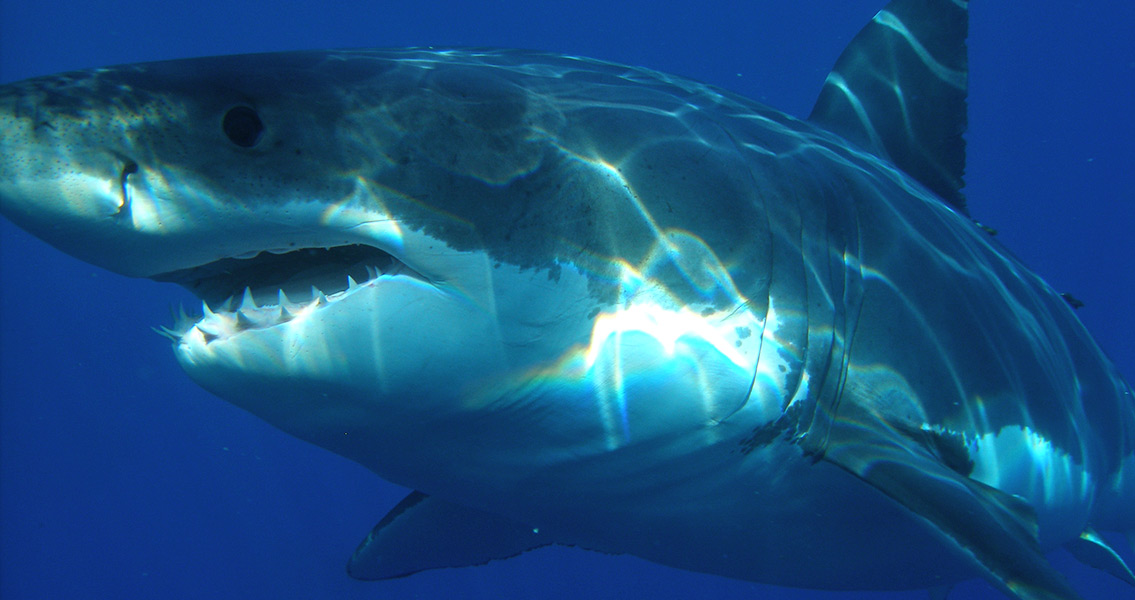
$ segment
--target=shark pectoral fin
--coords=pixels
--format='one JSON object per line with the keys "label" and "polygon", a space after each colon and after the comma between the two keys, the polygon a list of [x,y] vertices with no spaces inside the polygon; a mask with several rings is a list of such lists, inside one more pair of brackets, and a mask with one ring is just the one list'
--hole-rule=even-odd
{"label": "shark pectoral fin", "polygon": [[428,569],[482,565],[492,560],[510,558],[526,551],[553,543],[551,539],[530,527],[520,525],[488,513],[460,506],[430,497],[420,492],[412,492],[382,519],[359,546],[348,562],[347,569],[351,577],[363,580],[374,580],[404,577]]}
{"label": "shark pectoral fin", "polygon": [[1108,573],[1130,585],[1135,586],[1135,574],[1118,553],[1093,529],[1087,528],[1077,539],[1063,545],[1076,559],[1085,564]]}
{"label": "shark pectoral fin", "polygon": [[865,410],[845,403],[831,425],[823,458],[850,472],[900,504],[926,523],[943,542],[968,561],[992,583],[1008,595],[1019,600],[1072,600],[1080,598],[1059,573],[1052,568],[1039,548],[1034,513],[1024,501],[973,480],[948,466],[923,439],[913,438]]}

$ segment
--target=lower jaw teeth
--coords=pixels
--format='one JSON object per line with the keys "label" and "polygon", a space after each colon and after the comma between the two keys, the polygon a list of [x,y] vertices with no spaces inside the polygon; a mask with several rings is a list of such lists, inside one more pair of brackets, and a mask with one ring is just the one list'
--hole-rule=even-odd
{"label": "lower jaw teeth", "polygon": [[292,321],[299,314],[329,304],[360,287],[372,284],[379,276],[393,274],[380,272],[377,268],[368,267],[366,273],[372,277],[360,284],[352,276],[347,275],[347,285],[329,294],[312,284],[308,290],[284,289],[254,291],[246,286],[238,305],[233,296],[212,305],[203,300],[201,306],[201,316],[196,318],[188,315],[182,306],[174,316],[175,324],[173,328],[155,328],[156,332],[176,342],[195,329],[199,331],[207,343],[245,331],[271,327]]}

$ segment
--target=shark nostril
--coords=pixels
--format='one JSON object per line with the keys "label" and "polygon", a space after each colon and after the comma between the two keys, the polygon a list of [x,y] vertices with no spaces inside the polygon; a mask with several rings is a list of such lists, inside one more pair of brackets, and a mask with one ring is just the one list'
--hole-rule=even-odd
{"label": "shark nostril", "polygon": [[119,207],[114,216],[119,216],[129,212],[130,204],[129,176],[138,172],[139,168],[136,162],[128,160],[124,164],[121,173],[119,182],[121,194],[121,202]]}

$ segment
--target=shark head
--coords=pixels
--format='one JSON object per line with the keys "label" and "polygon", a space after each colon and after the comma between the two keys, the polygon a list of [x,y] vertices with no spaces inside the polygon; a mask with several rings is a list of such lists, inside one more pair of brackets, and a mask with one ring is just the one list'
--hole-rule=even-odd
{"label": "shark head", "polygon": [[[422,475],[501,469],[545,468],[557,454],[576,456],[691,436],[702,437],[747,405],[757,406],[762,422],[780,416],[794,364],[767,347],[769,238],[751,226],[761,210],[729,138],[682,99],[644,87],[640,98],[577,102],[574,90],[655,77],[596,62],[508,53],[408,50],[285,53],[171,61],[72,73],[5,85],[0,93],[0,208],[15,223],[74,256],[122,274],[179,283],[202,299],[201,315],[183,316],[166,331],[187,374],[210,391],[297,436],[359,461],[393,481],[431,491],[445,486]],[[452,456],[454,447],[483,450]]]}

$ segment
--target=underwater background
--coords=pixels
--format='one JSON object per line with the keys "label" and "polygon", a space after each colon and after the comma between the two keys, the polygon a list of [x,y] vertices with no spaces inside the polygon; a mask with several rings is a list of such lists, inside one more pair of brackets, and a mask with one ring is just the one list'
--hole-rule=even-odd
{"label": "underwater background", "polygon": [[[169,306],[191,298],[175,286],[117,276],[67,257],[3,221],[0,225],[0,597],[5,600],[154,598],[541,599],[690,598],[796,600],[923,600],[926,593],[819,592],[781,588],[674,570],[637,559],[556,547],[476,568],[441,570],[378,584],[353,581],[345,574],[346,559],[370,529],[406,492],[352,463],[290,437],[197,388],[177,367],[167,341],[149,328],[170,323]],[[383,46],[503,46],[546,50],[650,67],[725,87],[797,116],[806,117],[829,69],[850,38],[885,4],[885,0],[826,0],[733,2],[445,0],[432,2],[193,0],[4,0],[0,5],[0,83],[77,68],[203,55],[316,48]],[[1077,313],[1130,380],[1135,376],[1135,3],[1129,0],[973,2],[969,45],[971,72],[966,195],[974,217],[1000,231],[999,239],[1053,285],[1086,303]],[[1052,559],[1087,599],[1133,597],[1133,590],[1056,552]],[[958,585],[950,599],[1002,599],[989,585],[977,580]]]}

